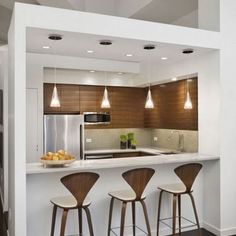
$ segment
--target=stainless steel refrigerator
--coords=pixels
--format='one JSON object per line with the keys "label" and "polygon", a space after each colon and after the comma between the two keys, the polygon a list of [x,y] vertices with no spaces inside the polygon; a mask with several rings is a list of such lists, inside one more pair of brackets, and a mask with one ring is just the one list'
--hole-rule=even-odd
{"label": "stainless steel refrigerator", "polygon": [[55,152],[61,149],[65,150],[65,151],[74,156],[78,159],[84,159],[84,115],[75,115],[69,114],[65,115],[59,114],[54,115],[44,115],[44,153],[51,152]]}

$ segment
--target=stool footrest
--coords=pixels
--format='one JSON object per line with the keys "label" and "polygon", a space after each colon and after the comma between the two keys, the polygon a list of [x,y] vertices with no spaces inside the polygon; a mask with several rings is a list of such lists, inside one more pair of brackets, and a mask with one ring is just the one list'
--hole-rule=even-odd
{"label": "stool footrest", "polygon": [[[121,228],[119,227],[113,227],[112,229],[111,227],[111,231],[115,236],[119,236],[120,234],[121,233],[117,230]],[[148,235],[148,233],[146,232],[138,226],[136,226],[134,227],[140,231],[138,232],[141,232],[145,234],[146,235]],[[130,226],[126,226],[123,228],[128,229],[126,228],[131,228],[131,232],[132,231],[133,225],[128,225]],[[116,232],[117,231],[119,232]]]}
{"label": "stool footrest", "polygon": [[[194,222],[182,216],[180,218],[188,222],[189,223],[191,224],[186,226],[181,227],[181,229],[184,229],[192,227],[197,226],[197,223]],[[166,223],[166,221],[171,220],[173,220],[173,217],[167,217],[169,218],[164,218],[160,219],[160,222],[168,227],[172,229],[172,226],[170,224]],[[176,216],[176,220],[180,219],[179,218],[179,216]],[[176,230],[179,230],[179,228],[176,228]]]}

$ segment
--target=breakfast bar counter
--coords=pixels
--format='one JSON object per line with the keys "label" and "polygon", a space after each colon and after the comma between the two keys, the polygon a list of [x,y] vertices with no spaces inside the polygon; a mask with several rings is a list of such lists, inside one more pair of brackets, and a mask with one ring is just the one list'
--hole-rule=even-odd
{"label": "breakfast bar counter", "polygon": [[[122,177],[122,173],[133,168],[144,167],[150,167],[154,169],[155,173],[148,185],[145,191],[147,208],[150,219],[152,234],[155,235],[156,227],[157,205],[159,194],[157,187],[162,184],[173,183],[180,181],[173,171],[179,165],[192,162],[199,162],[203,164],[203,168],[194,184],[194,197],[199,210],[199,219],[206,229],[204,221],[209,219],[204,210],[209,207],[212,214],[217,214],[217,208],[215,207],[219,188],[214,182],[219,173],[219,157],[212,155],[205,155],[197,153],[185,153],[165,155],[161,153],[154,155],[126,158],[117,158],[93,160],[78,160],[68,166],[57,168],[44,168],[42,163],[30,163],[26,165],[27,197],[27,235],[41,236],[44,235],[50,235],[50,228],[52,213],[52,205],[49,200],[56,197],[70,194],[60,181],[63,176],[80,171],[87,171],[96,172],[100,177],[94,187],[89,193],[89,198],[92,203],[90,207],[95,235],[99,236],[103,236],[107,234],[109,203],[110,199],[107,192],[115,191],[129,187]],[[78,235],[78,220],[77,211],[71,211],[68,217],[66,229],[66,235]],[[187,202],[182,207],[182,211],[185,217],[191,220],[195,219],[192,211],[188,204],[190,204],[189,199],[183,197],[183,202]],[[120,207],[115,201],[114,208],[114,217],[112,223],[114,227],[119,226],[120,222]],[[162,213],[163,217],[169,217],[171,214],[170,199],[166,198],[163,202],[163,209]],[[138,226],[145,229],[142,209],[137,203],[137,222]],[[62,213],[59,209],[55,235],[59,235],[60,219]],[[167,235],[172,233],[167,227],[161,226],[161,235]],[[126,222],[127,226],[131,224],[130,210],[128,207]],[[88,230],[84,221],[84,233],[88,236]],[[126,236],[132,235],[127,232]],[[209,197],[210,201],[206,201]]]}
{"label": "breakfast bar counter", "polygon": [[[68,166],[57,168],[44,168],[41,163],[28,163],[26,167],[26,174],[37,174],[61,172],[65,172],[91,170],[112,168],[133,167],[137,167],[151,165],[172,164],[176,163],[199,162],[210,161],[219,159],[219,157],[212,155],[205,155],[197,153],[181,153],[177,154],[171,154],[169,155],[159,154],[151,156],[147,156],[127,158],[113,158],[109,159],[89,160],[78,160]],[[146,149],[137,149],[144,151],[149,151]],[[109,152],[107,151],[102,151],[101,149],[100,153]],[[96,153],[91,151],[90,153]]]}

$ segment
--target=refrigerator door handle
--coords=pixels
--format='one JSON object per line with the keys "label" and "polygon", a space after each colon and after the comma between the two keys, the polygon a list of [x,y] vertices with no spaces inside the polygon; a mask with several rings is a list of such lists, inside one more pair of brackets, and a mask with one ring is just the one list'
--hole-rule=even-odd
{"label": "refrigerator door handle", "polygon": [[80,124],[80,159],[83,160],[84,160],[84,125],[82,124]]}

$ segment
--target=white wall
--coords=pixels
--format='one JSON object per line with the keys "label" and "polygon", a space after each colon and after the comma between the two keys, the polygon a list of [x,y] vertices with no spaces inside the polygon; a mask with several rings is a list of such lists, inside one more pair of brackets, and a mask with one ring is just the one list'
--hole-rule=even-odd
{"label": "white wall", "polygon": [[173,22],[172,23],[172,24],[181,26],[194,28],[198,28],[198,10],[195,10],[188,14],[178,19]]}
{"label": "white wall", "polygon": [[9,123],[9,164],[9,232],[10,236],[21,236],[26,235],[26,226],[25,222],[26,216],[26,165],[25,167],[26,159],[26,98],[25,100],[26,92],[25,73],[26,65],[25,67],[26,56],[24,52],[26,51],[26,37],[26,31],[25,27],[22,27],[22,19],[18,14],[20,13],[15,9],[8,34],[9,52],[9,88],[8,92],[9,98],[9,111],[8,115]]}
{"label": "white wall", "polygon": [[3,46],[1,47],[0,48],[0,77],[1,89],[3,89],[3,125],[4,123],[3,130],[4,134],[3,153],[3,169],[3,173],[1,173],[1,178],[3,178],[3,182],[4,188],[0,190],[3,198],[3,210],[6,211],[8,210],[8,50],[7,46]]}
{"label": "white wall", "polygon": [[198,0],[198,27],[201,29],[216,31],[219,31],[220,29],[220,2],[223,2],[220,0]]}
{"label": "white wall", "polygon": [[236,154],[236,147],[235,143],[236,137],[236,127],[235,123],[236,117],[236,94],[235,89],[236,85],[235,74],[235,64],[236,42],[235,22],[236,22],[236,0],[226,0],[220,1],[220,5],[221,25],[220,25],[223,43],[222,44],[222,49],[220,55],[221,90],[221,106],[220,121],[221,128],[220,133],[221,141],[220,145],[221,159],[221,228],[225,231],[225,235],[231,235],[236,234],[236,211],[233,209],[236,209],[236,189],[235,185],[236,173],[235,169],[236,163],[235,152]]}

